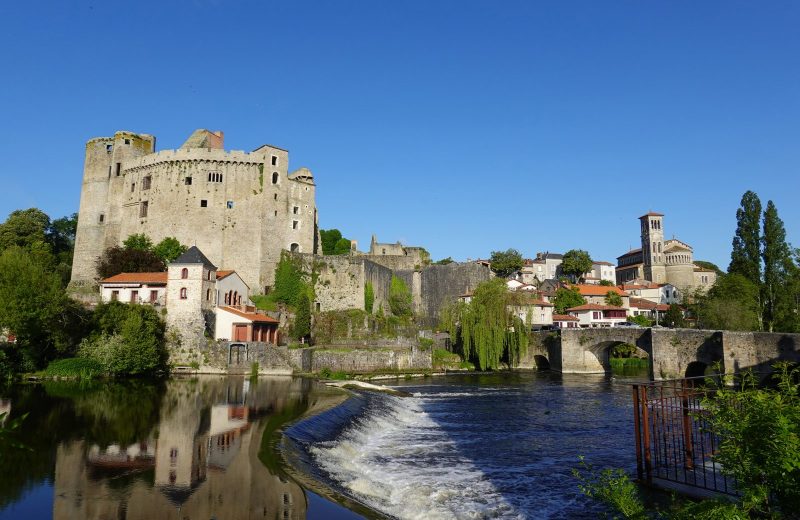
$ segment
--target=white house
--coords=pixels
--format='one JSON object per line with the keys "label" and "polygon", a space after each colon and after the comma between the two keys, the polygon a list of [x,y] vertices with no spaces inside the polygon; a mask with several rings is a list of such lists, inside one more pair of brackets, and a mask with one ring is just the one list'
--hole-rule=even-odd
{"label": "white house", "polygon": [[612,284],[616,284],[616,270],[613,263],[602,261],[593,261],[592,268],[591,270],[584,274],[585,282],[591,284],[598,284],[604,280]]}
{"label": "white house", "polygon": [[149,272],[147,273],[121,273],[100,281],[101,295],[101,301],[105,302],[118,301],[125,303],[131,303],[157,305],[162,306],[166,304],[167,279],[168,275],[166,272]]}
{"label": "white house", "polygon": [[552,318],[554,325],[560,328],[578,328],[579,324],[579,320],[576,316],[568,315],[553,314]]}
{"label": "white house", "polygon": [[619,287],[632,296],[650,301],[659,304],[665,304],[680,303],[682,296],[678,288],[673,285],[668,283],[664,284],[658,284],[643,281],[643,282],[620,285]]}
{"label": "white house", "polygon": [[278,320],[259,312],[252,306],[222,306],[216,308],[215,333],[215,339],[235,341],[255,341],[278,344]]}
{"label": "white house", "polygon": [[591,303],[588,303],[583,305],[567,309],[567,312],[578,319],[579,326],[583,328],[594,327],[610,327],[617,326],[619,323],[627,321],[627,309],[621,307]]}

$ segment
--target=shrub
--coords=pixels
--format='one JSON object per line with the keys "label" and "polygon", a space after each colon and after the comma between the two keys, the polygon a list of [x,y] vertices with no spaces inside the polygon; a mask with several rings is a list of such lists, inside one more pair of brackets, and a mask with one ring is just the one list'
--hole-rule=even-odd
{"label": "shrub", "polygon": [[389,296],[389,304],[391,312],[396,316],[403,317],[410,317],[412,314],[412,295],[404,280],[393,275],[391,281]]}
{"label": "shrub", "polygon": [[365,309],[367,313],[372,314],[373,310],[375,296],[374,295],[374,290],[373,286],[371,282],[367,282],[364,287],[364,293]]}
{"label": "shrub", "polygon": [[54,361],[49,364],[44,371],[44,375],[48,377],[60,377],[84,379],[90,379],[104,375],[104,368],[102,364],[95,360],[86,358],[66,358],[60,360]]}

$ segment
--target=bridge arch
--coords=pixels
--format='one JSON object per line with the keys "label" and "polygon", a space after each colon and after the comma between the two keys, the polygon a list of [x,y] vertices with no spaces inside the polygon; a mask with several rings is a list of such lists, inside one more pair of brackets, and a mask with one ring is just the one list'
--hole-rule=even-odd
{"label": "bridge arch", "polygon": [[[643,348],[633,343],[622,339],[600,341],[599,342],[586,347],[586,352],[594,356],[602,369],[603,374],[612,374],[612,368],[611,359],[613,350],[617,347],[625,345],[632,345],[637,353],[646,357],[648,361],[648,371],[652,376],[652,368],[651,353],[649,348]],[[649,345],[644,346],[649,347]]]}

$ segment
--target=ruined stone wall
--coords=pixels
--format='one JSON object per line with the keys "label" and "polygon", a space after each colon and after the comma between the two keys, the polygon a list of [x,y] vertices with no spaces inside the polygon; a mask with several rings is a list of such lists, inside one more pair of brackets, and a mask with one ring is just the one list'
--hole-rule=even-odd
{"label": "ruined stone wall", "polygon": [[353,258],[370,261],[383,266],[394,271],[403,270],[410,270],[419,269],[423,267],[419,262],[418,256],[414,255],[382,255],[378,254],[374,255],[364,254],[355,254]]}
{"label": "ruined stone wall", "polygon": [[[152,153],[153,139],[132,142],[129,146],[119,144],[130,137],[115,137],[111,159],[105,155],[106,140],[93,140],[88,144],[76,245],[76,262],[73,269],[73,282],[95,279],[94,262],[104,248],[120,244],[132,233],[146,233],[155,243],[171,235],[186,245],[197,245],[217,267],[236,270],[254,294],[273,284],[274,270],[282,249],[313,253],[317,234],[317,214],[315,202],[315,186],[309,174],[292,179],[288,173],[288,152],[267,145],[251,153],[204,148],[169,150]],[[105,216],[99,223],[100,212]]]}
{"label": "ruined stone wall", "polygon": [[413,349],[393,348],[383,348],[381,349],[314,349],[312,355],[312,372],[318,372],[325,368],[335,371],[354,372],[370,372],[386,370],[401,370],[428,369],[432,368],[431,350],[414,351]]}
{"label": "ruined stone wall", "polygon": [[723,331],[721,333],[724,356],[725,371],[737,373],[741,371],[750,369],[756,372],[769,372],[773,370],[773,365],[779,361],[787,361],[800,364],[800,334],[755,332],[743,332]]}
{"label": "ruined stone wall", "polygon": [[384,266],[368,260],[363,260],[364,267],[365,283],[368,282],[372,284],[374,295],[373,310],[373,314],[378,313],[379,309],[383,308],[385,312],[388,312],[389,306],[388,300],[391,284],[392,270]]}
{"label": "ruined stone wall", "polygon": [[317,273],[314,308],[315,312],[322,312],[353,309],[364,310],[364,291],[365,271],[363,262],[355,260],[347,255],[331,255],[327,256],[311,255],[301,255],[307,272],[314,268]]}
{"label": "ruined stone wall", "polygon": [[434,327],[438,324],[439,312],[443,305],[455,301],[460,295],[474,291],[478,284],[490,278],[490,272],[487,267],[474,263],[453,263],[445,265],[431,265],[422,270],[421,277],[419,308],[418,313],[424,325]]}

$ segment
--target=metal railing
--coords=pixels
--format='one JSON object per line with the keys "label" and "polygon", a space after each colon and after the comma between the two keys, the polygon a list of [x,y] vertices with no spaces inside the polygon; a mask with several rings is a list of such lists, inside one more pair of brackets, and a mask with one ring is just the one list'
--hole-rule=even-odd
{"label": "metal railing", "polygon": [[720,380],[717,375],[647,383],[633,385],[634,421],[638,477],[641,482],[663,487],[665,483],[673,483],[703,490],[707,492],[736,495],[733,481],[722,473],[720,464],[713,459],[719,444],[718,436],[712,431],[708,414],[703,408],[702,400]]}

